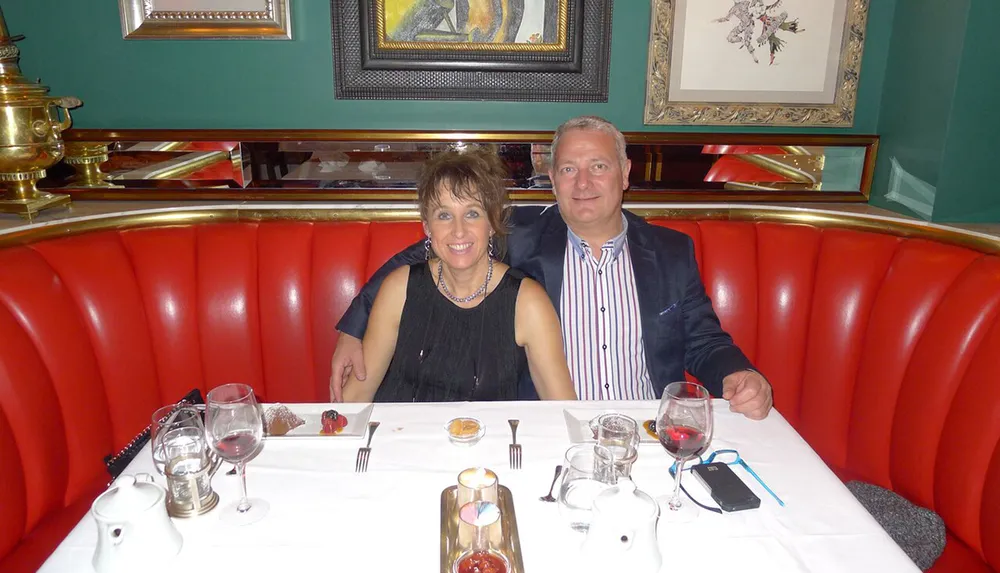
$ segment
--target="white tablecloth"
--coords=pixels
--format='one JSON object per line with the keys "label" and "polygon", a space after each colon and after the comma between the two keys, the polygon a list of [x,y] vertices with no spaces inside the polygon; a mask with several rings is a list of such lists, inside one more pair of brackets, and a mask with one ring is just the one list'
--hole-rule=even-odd
{"label": "white tablecloth", "polygon": [[[201,570],[306,572],[331,569],[343,571],[435,571],[439,569],[440,495],[464,468],[483,466],[493,469],[513,494],[525,568],[530,573],[570,570],[584,536],[569,529],[560,516],[557,504],[540,502],[569,443],[563,408],[641,412],[655,418],[656,402],[516,402],[376,405],[371,419],[382,423],[373,440],[368,473],[354,473],[358,438],[269,439],[262,453],[247,466],[248,494],[269,500],[271,513],[258,523],[241,527],[220,522],[217,510],[196,518],[174,520],[185,541],[180,556],[164,567],[174,571]],[[693,522],[676,524],[660,521],[658,531],[665,572],[898,572],[919,571],[777,411],[759,423],[729,412],[726,402],[716,401],[712,449],[735,448],[787,505],[782,508],[740,468],[735,469],[761,499],[760,509],[718,515],[702,510]],[[42,567],[44,572],[89,571],[97,535],[94,519],[87,514]],[[632,475],[639,488],[660,499],[670,493],[669,456],[658,443],[642,444]],[[476,416],[487,425],[483,440],[472,448],[452,446],[443,427],[447,420],[463,415]],[[518,441],[523,444],[523,469],[508,470],[509,418],[520,418]],[[226,464],[212,482],[221,497],[220,506],[233,502],[239,495],[238,478],[225,475]],[[126,473],[154,472],[147,445]],[[710,502],[703,489],[685,473],[685,485],[693,495]]]}

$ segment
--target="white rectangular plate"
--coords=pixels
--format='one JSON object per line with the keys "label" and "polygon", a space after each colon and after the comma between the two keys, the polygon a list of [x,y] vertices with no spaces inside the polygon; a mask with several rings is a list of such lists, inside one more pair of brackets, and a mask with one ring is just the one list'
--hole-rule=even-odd
{"label": "white rectangular plate", "polygon": [[655,419],[656,410],[615,410],[610,408],[605,410],[593,410],[563,409],[569,438],[572,443],[581,443],[594,442],[595,438],[590,427],[590,421],[604,413],[619,413],[633,418],[639,425],[640,443],[658,443],[658,439],[649,434],[642,426],[645,421]]}
{"label": "white rectangular plate", "polygon": [[[349,403],[305,403],[303,404],[283,404],[290,410],[304,420],[304,424],[280,436],[265,436],[269,439],[307,438],[320,438],[325,439],[351,437],[357,438],[365,436],[373,408],[373,404]],[[330,435],[325,435],[320,433],[322,426],[321,418],[323,411],[333,409],[347,417],[348,423],[341,433]],[[272,407],[279,404],[263,404],[263,409],[265,413]]]}

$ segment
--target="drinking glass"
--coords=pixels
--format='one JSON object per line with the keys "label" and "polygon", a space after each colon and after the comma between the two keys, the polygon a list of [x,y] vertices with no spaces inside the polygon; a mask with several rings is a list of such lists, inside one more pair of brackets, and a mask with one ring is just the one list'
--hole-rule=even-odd
{"label": "drinking glass", "polygon": [[637,458],[639,441],[638,426],[637,422],[630,417],[616,413],[608,413],[597,417],[597,443],[609,449],[614,458],[614,464],[617,477],[630,477],[631,467]]}
{"label": "drinking glass", "polygon": [[561,515],[568,521],[571,528],[577,531],[586,532],[589,528],[593,503],[599,494],[615,483],[614,457],[609,449],[598,444],[584,444],[571,447],[566,453],[558,500]]}
{"label": "drinking glass", "polygon": [[252,388],[245,384],[225,384],[208,392],[206,411],[206,431],[210,444],[220,457],[236,466],[241,485],[241,500],[224,508],[221,516],[223,520],[242,525],[255,522],[262,518],[269,510],[269,505],[266,501],[256,498],[250,500],[247,496],[245,470],[245,463],[257,454],[263,446],[263,420]]}
{"label": "drinking glass", "polygon": [[505,573],[510,570],[509,561],[499,549],[502,536],[501,529],[501,513],[499,508],[494,502],[474,501],[461,506],[459,512],[460,530],[465,529],[469,531],[468,549],[456,560],[452,569],[453,573],[470,573],[482,571],[499,572]]}
{"label": "drinking glass", "polygon": [[215,507],[219,497],[212,489],[211,480],[220,462],[219,458],[213,455],[209,447],[205,428],[202,422],[203,407],[188,405],[169,405],[159,409],[152,415],[151,432],[151,447],[154,464],[157,470],[167,478],[167,510],[173,517],[184,517],[204,513]]}
{"label": "drinking glass", "polygon": [[707,390],[701,385],[687,382],[675,382],[666,386],[661,399],[656,420],[656,429],[659,440],[668,453],[677,460],[673,492],[668,502],[669,511],[660,516],[672,521],[680,521],[692,519],[697,513],[697,508],[691,504],[682,504],[680,493],[681,478],[684,464],[687,460],[697,456],[706,450],[712,437],[713,421],[711,397]]}
{"label": "drinking glass", "polygon": [[187,406],[172,404],[158,409],[153,413],[150,428],[150,438],[153,461],[156,469],[161,475],[165,475],[165,468],[169,459],[166,451],[168,444],[174,447],[195,446],[191,442],[194,433],[201,433],[204,441],[204,427],[201,414],[197,409]]}

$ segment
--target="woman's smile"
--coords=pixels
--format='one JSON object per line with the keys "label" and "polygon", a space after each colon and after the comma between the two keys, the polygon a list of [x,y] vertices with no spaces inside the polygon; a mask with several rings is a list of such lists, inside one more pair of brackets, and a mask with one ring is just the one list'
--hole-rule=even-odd
{"label": "woman's smile", "polygon": [[470,250],[473,243],[469,242],[453,244],[448,245],[448,248],[453,252],[457,254],[464,254]]}

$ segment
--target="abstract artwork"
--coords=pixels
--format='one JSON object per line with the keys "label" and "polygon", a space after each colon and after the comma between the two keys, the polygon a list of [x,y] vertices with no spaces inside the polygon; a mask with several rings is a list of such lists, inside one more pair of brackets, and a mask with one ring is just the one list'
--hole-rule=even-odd
{"label": "abstract artwork", "polygon": [[653,0],[648,62],[645,124],[848,126],[853,124],[869,0]]}
{"label": "abstract artwork", "polygon": [[428,43],[453,43],[457,49],[463,49],[471,44],[530,44],[536,46],[543,44],[556,44],[566,30],[560,28],[560,21],[565,22],[567,2],[542,2],[527,0],[460,0],[453,2],[436,2],[425,0],[381,0],[377,11],[381,14],[380,42],[414,43],[414,47]]}
{"label": "abstract artwork", "polygon": [[612,0],[331,0],[335,93],[339,99],[447,99],[537,101],[607,101]]}

